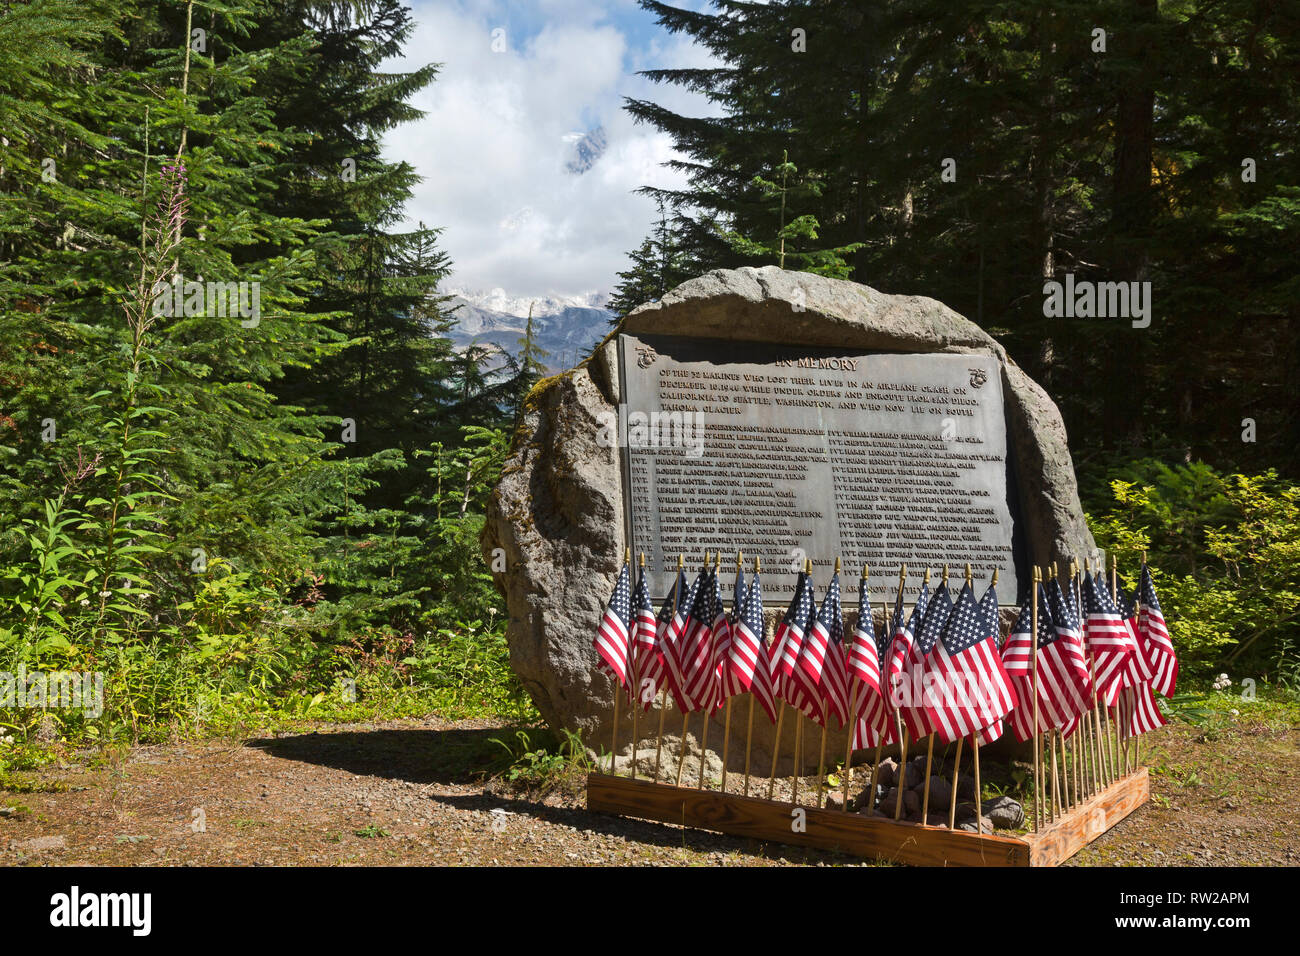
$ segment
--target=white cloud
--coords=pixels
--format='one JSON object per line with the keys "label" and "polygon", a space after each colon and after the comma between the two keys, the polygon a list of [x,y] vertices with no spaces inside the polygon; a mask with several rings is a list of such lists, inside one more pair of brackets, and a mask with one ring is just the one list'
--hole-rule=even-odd
{"label": "white cloud", "polygon": [[[652,201],[633,192],[642,185],[678,185],[680,178],[659,165],[673,154],[668,137],[647,126],[636,126],[622,108],[622,97],[649,98],[695,114],[714,112],[702,98],[671,87],[656,87],[634,74],[639,68],[707,64],[708,54],[682,38],[645,30],[639,41],[606,17],[611,5],[590,0],[545,0],[531,12],[544,14],[534,25],[516,24],[491,3],[441,1],[414,5],[417,29],[395,70],[434,61],[443,64],[439,78],[413,100],[426,117],[390,132],[385,139],[387,157],[410,162],[425,179],[406,208],[407,221],[443,227],[442,244],[456,264],[452,285],[484,289],[501,286],[513,294],[571,293],[613,286],[629,250],[640,244],[656,214]],[[582,176],[563,169],[573,150],[572,134],[603,125],[610,142],[603,156]],[[507,52],[492,52],[492,29],[504,28]]]}

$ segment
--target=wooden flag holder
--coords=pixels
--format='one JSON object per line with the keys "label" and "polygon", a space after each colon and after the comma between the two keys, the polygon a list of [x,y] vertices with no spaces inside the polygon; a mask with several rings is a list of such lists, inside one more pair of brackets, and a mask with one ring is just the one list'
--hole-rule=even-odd
{"label": "wooden flag holder", "polygon": [[[1063,862],[1150,800],[1148,770],[1141,766],[1066,811],[1037,831],[1013,836],[977,833],[745,796],[594,773],[587,777],[587,809],[674,824],[770,842],[844,852],[862,857],[923,866],[1055,866]],[[792,811],[803,810],[801,821]]]}

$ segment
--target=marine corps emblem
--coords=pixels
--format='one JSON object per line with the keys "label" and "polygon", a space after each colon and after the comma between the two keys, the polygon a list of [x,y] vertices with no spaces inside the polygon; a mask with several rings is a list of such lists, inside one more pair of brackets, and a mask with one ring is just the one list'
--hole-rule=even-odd
{"label": "marine corps emblem", "polygon": [[638,366],[642,368],[646,368],[652,365],[658,357],[654,348],[646,345],[637,345],[638,359]]}
{"label": "marine corps emblem", "polygon": [[987,382],[987,374],[984,369],[976,368],[969,369],[971,374],[970,379],[970,385],[975,388],[980,388]]}

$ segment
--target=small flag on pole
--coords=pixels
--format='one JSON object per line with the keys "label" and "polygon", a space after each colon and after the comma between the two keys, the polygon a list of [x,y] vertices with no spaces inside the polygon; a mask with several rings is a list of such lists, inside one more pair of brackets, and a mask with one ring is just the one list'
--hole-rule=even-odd
{"label": "small flag on pole", "polygon": [[629,704],[636,706],[636,694],[641,694],[644,707],[648,709],[657,692],[662,666],[657,649],[657,621],[649,596],[643,567],[633,593],[632,606],[634,614],[632,639],[630,643],[630,679],[627,685]]}
{"label": "small flag on pole", "polygon": [[[1098,589],[1092,578],[1085,576],[1083,586],[1083,605],[1086,616],[1083,626],[1083,634],[1087,651],[1092,655],[1095,669],[1094,687],[1106,707],[1114,706],[1124,679],[1124,671],[1134,649],[1125,626],[1107,592]],[[1060,625],[1057,603],[1065,610],[1064,602],[1053,601],[1053,613]]]}
{"label": "small flag on pole", "polygon": [[1151,687],[1164,697],[1172,697],[1175,691],[1179,668],[1176,653],[1169,634],[1148,566],[1144,563],[1142,567],[1139,589],[1140,610],[1138,615],[1137,630],[1154,672]]}
{"label": "small flag on pole", "polygon": [[995,641],[968,580],[963,587],[930,656],[930,669],[935,677],[933,692],[926,695],[926,722],[944,745],[991,727],[1011,712],[1016,703],[1016,695],[998,654]]}
{"label": "small flag on pole", "polygon": [[773,722],[778,718],[767,651],[763,638],[763,601],[760,578],[756,570],[741,606],[741,613],[733,620],[728,657],[726,663],[726,691],[728,696],[751,693]]}
{"label": "small flag on pole", "polygon": [[599,626],[593,644],[603,663],[620,684],[626,684],[631,620],[631,590],[629,564],[625,559],[614,589]]}
{"label": "small flag on pole", "polygon": [[953,608],[952,598],[946,585],[941,584],[930,599],[925,610],[923,622],[903,667],[902,675],[907,691],[907,702],[897,708],[913,739],[920,739],[937,729],[929,726],[926,708],[926,690],[927,672],[930,666],[931,654],[936,645]]}
{"label": "small flag on pole", "polygon": [[774,687],[777,696],[800,710],[808,711],[813,702],[806,700],[794,678],[794,674],[804,639],[816,612],[810,577],[806,570],[800,570],[794,594],[790,604],[776,633],[771,661]]}
{"label": "small flag on pole", "polygon": [[831,714],[843,725],[848,724],[847,678],[843,647],[843,626],[839,575],[837,571],[833,576],[826,595],[802,645],[796,675],[805,698],[818,701],[821,705],[811,717],[824,725]]}

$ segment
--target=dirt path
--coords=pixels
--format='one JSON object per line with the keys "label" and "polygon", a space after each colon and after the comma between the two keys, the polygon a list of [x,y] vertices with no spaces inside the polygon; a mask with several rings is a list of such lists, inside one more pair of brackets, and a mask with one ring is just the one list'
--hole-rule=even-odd
{"label": "dirt path", "polygon": [[[527,797],[484,775],[501,751],[489,738],[513,736],[492,722],[429,720],[323,727],[316,732],[241,741],[213,741],[138,748],[117,764],[97,769],[71,764],[30,775],[30,782],[59,792],[0,792],[0,865],[366,865],[379,864],[552,865],[631,864],[672,865],[839,865],[859,862],[843,856],[586,813],[579,792]],[[1154,801],[1073,860],[1079,864],[1299,864],[1300,846],[1294,823],[1300,816],[1300,731],[1245,727],[1210,740],[1184,724],[1166,728],[1161,746],[1152,752]]]}

